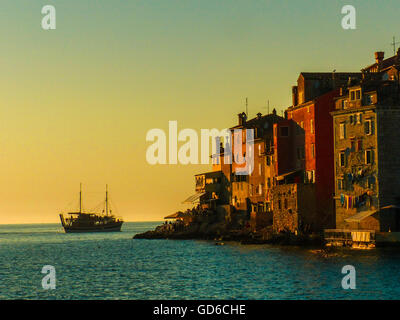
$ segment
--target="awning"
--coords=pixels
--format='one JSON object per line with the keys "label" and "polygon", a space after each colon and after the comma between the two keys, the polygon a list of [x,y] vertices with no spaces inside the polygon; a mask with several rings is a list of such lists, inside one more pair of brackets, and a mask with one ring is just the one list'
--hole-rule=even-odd
{"label": "awning", "polygon": [[181,203],[187,204],[185,203],[187,203],[191,204],[197,201],[202,196],[206,194],[206,192],[201,192],[203,193],[197,193],[191,196]]}
{"label": "awning", "polygon": [[277,179],[278,181],[283,180],[287,177],[293,174],[300,172],[302,170],[295,170],[297,171],[293,171],[280,175],[281,176],[277,176]]}
{"label": "awning", "polygon": [[369,211],[362,211],[346,219],[343,219],[347,222],[359,222],[364,219],[378,212],[379,211],[373,210]]}
{"label": "awning", "polygon": [[400,209],[400,207],[396,205],[388,205],[390,206],[381,207],[381,210],[388,209]]}

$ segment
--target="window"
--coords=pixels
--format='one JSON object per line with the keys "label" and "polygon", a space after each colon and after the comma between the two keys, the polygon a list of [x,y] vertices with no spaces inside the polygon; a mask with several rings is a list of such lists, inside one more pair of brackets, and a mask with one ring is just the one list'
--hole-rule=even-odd
{"label": "window", "polygon": [[344,190],[345,188],[344,183],[344,179],[340,178],[337,180],[338,191],[339,190]]}
{"label": "window", "polygon": [[372,164],[373,162],[373,150],[366,150],[365,153],[365,163],[368,164]]}
{"label": "window", "polygon": [[342,109],[346,109],[347,107],[347,100],[343,100],[342,99],[341,104]]}
{"label": "window", "polygon": [[269,176],[267,179],[267,184],[268,188],[271,188],[271,179]]}
{"label": "window", "polygon": [[297,156],[298,160],[302,160],[305,159],[305,150],[304,146],[302,147],[297,148]]}
{"label": "window", "polygon": [[259,184],[258,189],[258,194],[261,195],[262,195],[262,188],[263,190],[262,185],[263,184]]}
{"label": "window", "polygon": [[311,158],[315,158],[315,144],[311,144]]}
{"label": "window", "polygon": [[206,181],[206,185],[213,184],[214,181],[213,178],[207,178]]}
{"label": "window", "polygon": [[372,119],[367,119],[364,123],[365,134],[368,135],[372,135],[374,130],[373,125],[374,124]]}
{"label": "window", "polygon": [[306,172],[305,181],[307,183],[315,183],[315,170],[310,170],[312,171],[308,171]]}
{"label": "window", "polygon": [[261,175],[261,171],[262,170],[261,166],[262,168],[261,163],[259,163],[259,168],[258,166],[259,171],[259,175]]}
{"label": "window", "polygon": [[357,151],[362,151],[362,141],[360,138],[357,142]]}
{"label": "window", "polygon": [[339,129],[339,133],[340,139],[345,139],[346,135],[346,132],[345,123],[340,123]]}
{"label": "window", "polygon": [[358,114],[357,115],[357,124],[361,124],[362,120],[362,114],[360,113]]}
{"label": "window", "polygon": [[360,100],[361,98],[361,90],[357,90],[356,93],[356,100]]}
{"label": "window", "polygon": [[280,129],[280,133],[281,137],[288,137],[289,135],[289,127],[281,127]]}
{"label": "window", "polygon": [[310,121],[310,131],[313,135],[314,131],[314,123],[312,118]]}
{"label": "window", "polygon": [[344,167],[346,165],[346,161],[345,152],[340,152],[339,155],[339,165],[340,167]]}
{"label": "window", "polygon": [[286,210],[288,206],[288,202],[286,198],[284,200],[284,207]]}
{"label": "window", "polygon": [[368,179],[367,184],[369,189],[374,189],[375,185],[375,178],[374,176],[370,176]]}
{"label": "window", "polygon": [[353,153],[356,149],[356,144],[355,140],[351,140],[351,150]]}
{"label": "window", "polygon": [[354,119],[353,115],[350,115],[350,124],[354,124],[355,123],[355,119]]}
{"label": "window", "polygon": [[353,101],[355,100],[355,91],[351,91],[350,94],[350,100]]}
{"label": "window", "polygon": [[261,149],[261,145],[258,145],[258,153],[260,157],[262,153]]}
{"label": "window", "polygon": [[271,157],[269,156],[267,156],[266,159],[267,166],[270,166],[271,164]]}

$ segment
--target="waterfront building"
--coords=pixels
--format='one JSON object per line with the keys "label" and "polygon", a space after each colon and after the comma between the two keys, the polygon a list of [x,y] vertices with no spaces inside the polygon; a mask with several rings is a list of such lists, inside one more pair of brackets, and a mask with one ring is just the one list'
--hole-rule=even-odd
{"label": "waterfront building", "polygon": [[238,129],[242,129],[243,135],[241,151],[245,157],[246,147],[246,142],[245,129],[254,129],[253,141],[248,141],[252,149],[247,150],[253,154],[253,162],[248,175],[236,174],[236,169],[244,166],[234,162],[232,166],[232,205],[237,213],[242,215],[246,220],[250,220],[250,225],[253,230],[261,229],[272,224],[272,201],[271,196],[273,173],[270,167],[271,153],[273,142],[273,128],[274,124],[284,119],[277,115],[275,108],[272,113],[263,116],[260,112],[254,119],[246,120],[246,113],[239,114],[239,121],[238,125],[231,128],[232,134],[232,139],[235,139],[234,131]]}
{"label": "waterfront building", "polygon": [[399,214],[400,198],[400,141],[396,134],[400,121],[400,97],[398,71],[399,73],[400,49],[396,56],[383,61],[383,53],[379,52],[375,53],[376,63],[364,69],[364,76],[362,81],[353,83],[342,91],[342,95],[336,99],[336,111],[332,112],[334,129],[335,179],[336,229],[369,230],[379,232],[400,231],[400,218]]}
{"label": "waterfront building", "polygon": [[196,193],[185,200],[184,203],[191,204],[198,203],[202,209],[216,209],[220,205],[224,205],[229,204],[230,195],[229,194],[229,183],[221,170],[217,171],[214,171],[198,174],[195,175],[195,189]]}
{"label": "waterfront building", "polygon": [[[308,223],[296,224],[303,227],[295,232],[320,231],[329,226],[333,227],[335,223],[333,200],[334,186],[333,179],[334,175],[333,162],[333,126],[330,112],[334,110],[334,98],[339,95],[339,87],[351,79],[361,79],[361,73],[300,73],[296,86],[292,87],[292,106],[285,111],[285,120],[276,124],[274,130],[274,137],[276,185],[293,185],[288,187],[289,193],[282,186],[274,189],[274,230],[293,230],[293,222],[285,226],[285,221],[293,221],[293,211],[303,212],[302,220]],[[279,202],[296,204],[296,206],[279,206]],[[307,190],[306,194],[307,201],[303,203],[303,193],[298,190]],[[291,184],[312,184],[312,187],[296,186]],[[310,206],[315,209],[309,211]],[[300,206],[304,204],[304,209]]]}

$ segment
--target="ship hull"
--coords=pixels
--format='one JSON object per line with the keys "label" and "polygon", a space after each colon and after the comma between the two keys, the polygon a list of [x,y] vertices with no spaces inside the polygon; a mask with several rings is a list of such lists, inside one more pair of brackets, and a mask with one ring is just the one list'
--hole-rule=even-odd
{"label": "ship hull", "polygon": [[112,225],[94,226],[63,226],[66,233],[83,233],[104,232],[120,232],[123,222],[118,222],[120,223],[113,223]]}

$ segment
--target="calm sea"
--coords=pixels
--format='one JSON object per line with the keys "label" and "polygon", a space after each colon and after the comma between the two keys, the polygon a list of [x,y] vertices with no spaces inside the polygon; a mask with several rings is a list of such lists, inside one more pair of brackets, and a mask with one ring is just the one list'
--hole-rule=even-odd
{"label": "calm sea", "polygon": [[[0,225],[0,299],[400,299],[400,250],[342,251],[338,256],[325,258],[308,249],[291,247],[261,246],[243,246],[236,243],[218,247],[212,242],[200,241],[152,240],[131,240],[134,234],[153,228],[160,223],[125,223],[121,233],[65,234],[59,224],[25,225]],[[353,265],[357,270],[356,290],[344,290],[341,286],[342,275],[341,270],[344,265]],[[53,265],[56,270],[56,290],[43,290],[41,283],[44,276],[41,272],[43,265]]]}

